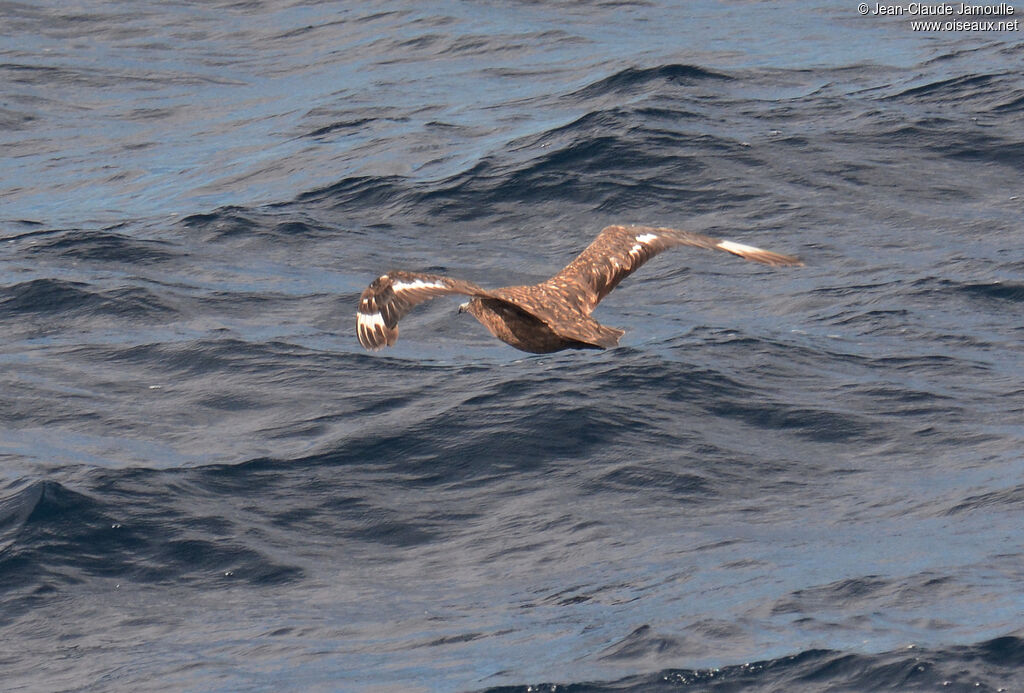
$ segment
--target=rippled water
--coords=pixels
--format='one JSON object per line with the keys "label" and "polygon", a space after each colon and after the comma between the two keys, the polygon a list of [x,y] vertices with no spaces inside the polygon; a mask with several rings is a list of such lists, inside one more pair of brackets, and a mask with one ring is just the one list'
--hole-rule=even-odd
{"label": "rippled water", "polygon": [[[1024,454],[1024,236],[1021,232],[1024,104],[1020,32],[912,32],[907,18],[861,17],[850,3],[584,2],[538,3],[143,3],[125,0],[81,5],[0,3],[0,335],[0,666],[6,690],[772,690],[1017,690],[1024,680]],[[354,340],[354,303],[365,284],[389,267],[447,273],[489,286],[539,281],[563,266],[607,223],[677,225],[803,257],[805,268],[769,268],[690,248],[660,255],[607,298],[594,317],[628,332],[616,350],[528,356],[499,343],[449,299],[425,303],[405,319],[395,348],[371,355]]]}

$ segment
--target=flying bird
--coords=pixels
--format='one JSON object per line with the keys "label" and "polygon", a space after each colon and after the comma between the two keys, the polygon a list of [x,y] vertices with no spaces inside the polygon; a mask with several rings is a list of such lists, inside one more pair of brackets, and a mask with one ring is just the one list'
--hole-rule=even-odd
{"label": "flying bird", "polygon": [[728,252],[743,258],[775,266],[803,265],[799,259],[747,245],[683,230],[657,227],[612,225],[604,228],[593,242],[568,265],[548,280],[534,285],[486,289],[468,281],[439,275],[404,271],[390,271],[374,280],[361,294],[357,315],[357,333],[360,344],[371,351],[393,345],[398,337],[398,323],[416,304],[442,295],[459,294],[471,297],[458,311],[470,313],[497,338],[522,351],[533,353],[549,353],[567,349],[603,349],[616,346],[625,331],[602,324],[589,316],[598,303],[622,281],[655,255],[674,246],[691,246]]}

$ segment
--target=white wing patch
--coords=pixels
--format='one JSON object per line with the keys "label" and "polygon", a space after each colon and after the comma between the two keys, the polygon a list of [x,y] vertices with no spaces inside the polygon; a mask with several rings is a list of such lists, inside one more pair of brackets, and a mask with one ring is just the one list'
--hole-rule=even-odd
{"label": "white wing patch", "polygon": [[397,329],[389,331],[380,313],[367,314],[360,310],[357,314],[357,335],[361,344],[368,349],[375,350],[392,343],[397,336]]}
{"label": "white wing patch", "polygon": [[357,317],[359,326],[369,330],[377,328],[383,329],[385,325],[383,318],[380,313],[375,313],[369,314],[358,312]]}
{"label": "white wing patch", "polygon": [[410,282],[400,281],[396,281],[392,283],[391,287],[393,291],[398,292],[409,290],[428,288],[437,288],[444,289],[448,286],[438,281],[425,281],[421,279],[416,279]]}
{"label": "white wing patch", "polygon": [[658,238],[656,234],[645,233],[635,237],[636,242],[628,252],[630,256],[635,258],[644,247],[648,243]]}
{"label": "white wing patch", "polygon": [[761,249],[756,247],[734,242],[727,240],[723,240],[719,242],[717,248],[740,255],[755,254],[766,252]]}

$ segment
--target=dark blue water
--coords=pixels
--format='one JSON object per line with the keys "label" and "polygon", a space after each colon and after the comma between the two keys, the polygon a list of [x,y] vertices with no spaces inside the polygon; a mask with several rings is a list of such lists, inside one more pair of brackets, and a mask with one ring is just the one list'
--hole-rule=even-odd
{"label": "dark blue water", "polygon": [[[0,651],[0,688],[11,691],[731,691],[1024,690],[1024,77],[1022,32],[913,32],[909,17],[860,16],[854,3],[583,2],[153,3],[75,3],[0,3]],[[605,300],[594,317],[628,332],[616,350],[528,356],[496,341],[451,299],[425,303],[405,319],[395,348],[371,355],[355,341],[355,300],[371,278],[390,268],[444,272],[489,286],[539,281],[560,268],[611,222],[681,226],[803,257],[805,268],[770,268],[691,248],[660,255]]]}

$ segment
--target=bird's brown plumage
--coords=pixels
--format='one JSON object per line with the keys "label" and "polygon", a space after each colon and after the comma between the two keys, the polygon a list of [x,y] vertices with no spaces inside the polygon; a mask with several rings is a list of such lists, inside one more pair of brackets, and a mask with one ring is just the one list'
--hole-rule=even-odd
{"label": "bird's brown plumage", "polygon": [[360,343],[369,350],[394,345],[398,335],[397,322],[420,302],[442,295],[459,294],[473,297],[464,309],[473,315],[496,337],[521,350],[536,353],[547,353],[564,349],[607,348],[616,345],[624,331],[601,324],[589,316],[599,302],[623,280],[654,256],[671,247],[683,245],[726,251],[747,259],[775,266],[803,264],[797,258],[726,240],[677,229],[641,226],[609,226],[581,253],[563,269],[546,281],[534,285],[484,289],[471,282],[438,275],[399,271],[391,271],[377,278],[362,293],[357,314],[357,333]]}

